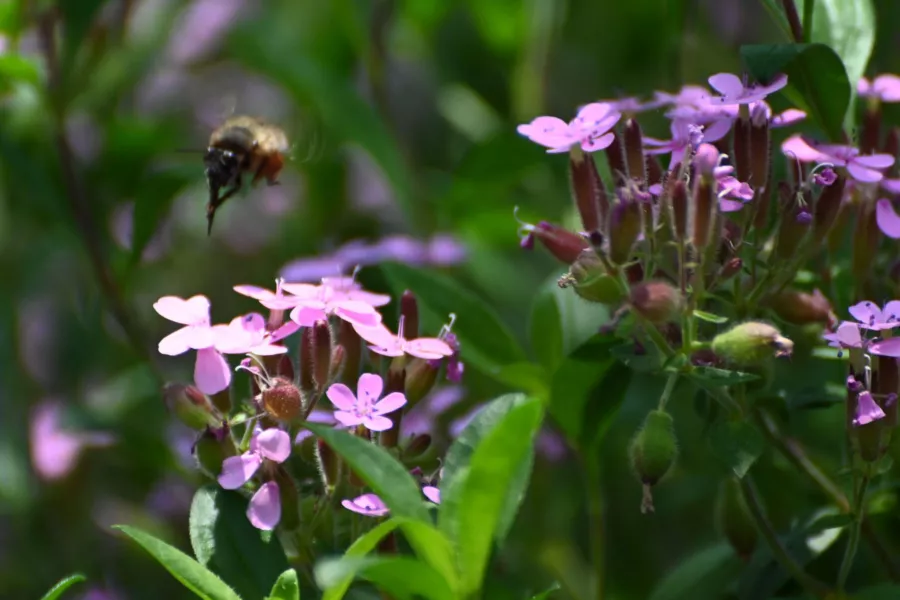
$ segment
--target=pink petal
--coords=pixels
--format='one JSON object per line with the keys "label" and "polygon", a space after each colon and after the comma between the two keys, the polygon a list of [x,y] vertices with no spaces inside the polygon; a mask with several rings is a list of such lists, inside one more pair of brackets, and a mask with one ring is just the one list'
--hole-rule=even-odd
{"label": "pink petal", "polygon": [[615,133],[607,133],[597,138],[591,138],[582,142],[581,147],[586,152],[595,152],[609,147],[615,139]]}
{"label": "pink petal", "polygon": [[807,142],[803,138],[800,134],[796,134],[784,141],[781,146],[783,154],[789,158],[803,162],[830,162],[829,157],[813,147]]}
{"label": "pink petal", "polygon": [[380,355],[390,357],[399,357],[404,355],[404,349],[403,345],[400,341],[396,341],[393,345],[389,347],[369,346],[369,349],[373,352]]}
{"label": "pink petal", "polygon": [[862,344],[862,339],[859,327],[856,323],[846,322],[842,322],[838,327],[835,335],[838,342],[845,347],[860,347]]}
{"label": "pink petal", "polygon": [[761,91],[764,91],[766,95],[773,93],[787,86],[788,78],[786,74],[781,74],[776,76],[770,84],[757,88]]}
{"label": "pink petal", "polygon": [[229,457],[224,460],[222,466],[222,470],[218,478],[219,484],[225,489],[237,489],[244,485],[256,472],[262,464],[262,458],[259,454],[248,452],[241,455]]}
{"label": "pink petal", "polygon": [[363,302],[352,300],[342,300],[331,303],[330,305],[335,315],[342,319],[351,323],[369,327],[377,325],[381,322],[381,315],[369,304]]}
{"label": "pink petal", "polygon": [[293,295],[300,299],[311,300],[319,298],[322,291],[321,287],[317,285],[306,283],[283,283],[281,287],[283,291]]}
{"label": "pink petal", "polygon": [[857,84],[857,91],[858,95],[864,97],[868,95],[871,88],[870,83],[867,78],[861,77]]}
{"label": "pink petal", "polygon": [[894,157],[889,154],[873,154],[871,155],[862,155],[857,157],[852,161],[867,167],[877,169],[885,169],[893,166],[895,161]]}
{"label": "pink petal", "polygon": [[354,427],[364,422],[363,418],[352,412],[338,410],[334,412],[334,416],[337,422],[348,427]]}
{"label": "pink petal", "polygon": [[740,201],[725,198],[721,198],[719,201],[719,207],[720,211],[724,213],[735,212],[742,210],[744,203]]}
{"label": "pink petal", "polygon": [[273,481],[269,481],[261,486],[252,497],[248,506],[247,512],[247,516],[252,525],[258,529],[263,530],[273,530],[280,520],[281,514],[280,492],[277,483]]}
{"label": "pink petal", "polygon": [[291,450],[291,440],[289,434],[277,428],[270,428],[261,432],[257,437],[258,452],[264,457],[277,463],[281,463],[289,457]]}
{"label": "pink petal", "polygon": [[239,323],[244,330],[255,333],[265,333],[266,327],[266,319],[260,314],[255,312],[251,312],[236,318],[232,321]]}
{"label": "pink petal", "polygon": [[299,324],[293,321],[289,321],[271,333],[270,341],[274,343],[278,342],[297,332],[301,327]]}
{"label": "pink petal", "polygon": [[730,130],[732,126],[732,120],[728,119],[723,119],[715,121],[704,129],[702,133],[702,138],[704,142],[714,142],[723,138]]}
{"label": "pink petal", "polygon": [[422,490],[427,499],[436,504],[440,504],[441,499],[440,495],[440,491],[437,487],[433,486],[424,486]]}
{"label": "pink petal", "polygon": [[194,374],[194,380],[197,387],[206,394],[211,395],[221,392],[229,387],[231,379],[231,370],[227,362],[219,352],[212,348],[205,348],[197,351]]}
{"label": "pink petal", "polygon": [[389,394],[379,401],[374,406],[374,415],[384,415],[392,412],[406,405],[407,401],[404,394],[400,392],[394,392]]}
{"label": "pink petal", "polygon": [[254,346],[249,349],[249,353],[255,354],[259,356],[273,356],[288,353],[288,348],[284,346],[267,343],[262,343],[262,344]]}
{"label": "pink petal", "polygon": [[393,426],[393,422],[387,417],[376,415],[371,416],[363,419],[362,424],[371,431],[379,432],[388,430]]}
{"label": "pink petal", "polygon": [[900,300],[893,300],[885,304],[882,311],[883,318],[885,323],[895,323],[900,325]]}
{"label": "pink petal", "polygon": [[581,132],[605,131],[612,127],[622,116],[608,103],[599,102],[601,103],[591,103],[581,107],[570,125],[570,129],[574,126]]}
{"label": "pink petal", "polygon": [[886,416],[882,409],[874,400],[870,392],[864,391],[859,394],[857,398],[857,406],[855,418],[853,420],[853,425],[858,426],[864,425],[880,419]]}
{"label": "pink petal", "polygon": [[383,391],[383,380],[379,375],[370,373],[363,373],[358,380],[357,396],[357,400],[361,405],[372,406],[380,398]]}
{"label": "pink petal", "polygon": [[893,179],[885,178],[881,180],[880,184],[883,189],[892,194],[900,194],[900,179]]}
{"label": "pink petal", "polygon": [[855,159],[846,165],[847,170],[852,177],[858,181],[868,183],[872,183],[880,181],[883,177],[882,172],[859,165]]}
{"label": "pink petal", "polygon": [[346,411],[350,411],[355,407],[357,400],[351,390],[345,385],[341,383],[337,383],[330,385],[326,392],[326,396],[336,408]]}
{"label": "pink petal", "polygon": [[186,352],[192,348],[192,341],[194,341],[194,333],[191,326],[186,326],[179,329],[165,337],[158,343],[158,351],[162,354],[172,356],[176,356]]}
{"label": "pink petal", "polygon": [[327,320],[327,315],[324,309],[324,302],[322,307],[306,305],[297,306],[290,313],[290,319],[301,326],[310,327],[314,325],[316,321]]}
{"label": "pink petal", "polygon": [[275,293],[267,289],[258,286],[250,285],[238,285],[233,287],[234,291],[242,295],[250,297],[254,299],[261,300],[268,299],[274,297]]}
{"label": "pink petal", "polygon": [[885,74],[876,77],[873,83],[873,89],[880,97],[883,102],[900,102],[900,77],[892,74]]}
{"label": "pink petal", "polygon": [[744,91],[744,86],[742,80],[734,74],[726,73],[719,73],[708,78],[709,85],[726,98],[730,99],[739,97]]}
{"label": "pink petal", "polygon": [[386,305],[390,303],[391,299],[390,295],[379,294],[361,290],[353,290],[346,293],[347,299],[364,303],[374,307],[378,307]]}
{"label": "pink petal", "polygon": [[856,319],[865,325],[875,324],[883,320],[882,312],[879,307],[870,301],[862,301],[848,308],[848,312]]}
{"label": "pink petal", "polygon": [[184,325],[201,324],[209,324],[209,318],[210,302],[204,295],[197,295],[185,300],[175,296],[166,296],[159,299],[153,306],[157,313],[167,319]]}
{"label": "pink petal", "polygon": [[561,146],[570,145],[576,141],[574,137],[569,130],[569,125],[558,117],[543,116],[538,117],[528,124],[517,126],[517,132],[538,144],[550,148],[557,148]]}
{"label": "pink petal", "polygon": [[784,127],[796,123],[805,119],[807,115],[804,111],[797,109],[788,109],[772,118],[771,127]]}
{"label": "pink petal", "polygon": [[900,338],[889,338],[878,342],[875,342],[869,345],[869,352],[876,355],[900,358]]}
{"label": "pink petal", "polygon": [[389,511],[383,501],[376,495],[371,493],[362,495],[352,500],[346,499],[342,501],[342,506],[354,512],[370,516],[381,516],[386,515]]}
{"label": "pink petal", "polygon": [[397,338],[382,322],[372,326],[367,326],[356,323],[352,323],[354,329],[359,336],[365,341],[372,345],[384,348],[395,345]]}
{"label": "pink petal", "polygon": [[453,355],[453,349],[443,340],[436,338],[419,338],[406,342],[404,350],[409,354],[413,356],[425,359],[435,359]]}

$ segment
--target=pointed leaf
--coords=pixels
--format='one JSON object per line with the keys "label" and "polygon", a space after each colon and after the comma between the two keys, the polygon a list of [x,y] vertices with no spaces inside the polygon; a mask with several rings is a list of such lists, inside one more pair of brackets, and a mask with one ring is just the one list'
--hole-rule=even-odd
{"label": "pointed leaf", "polygon": [[[379,524],[357,539],[347,550],[344,555],[345,559],[362,557],[372,552],[385,537],[396,529],[399,524],[398,519],[390,519]],[[322,600],[341,600],[349,589],[355,577],[355,573],[349,572],[340,577],[335,575],[329,577],[329,586],[322,596]]]}
{"label": "pointed leaf", "polygon": [[651,594],[650,600],[680,600],[684,598],[709,598],[718,597],[722,591],[740,572],[740,563],[729,544],[721,543],[697,552],[679,564],[662,579]]}
{"label": "pointed leaf", "polygon": [[86,577],[81,574],[74,574],[64,578],[55,584],[42,598],[42,600],[58,600],[66,590],[75,584],[85,581]]}
{"label": "pointed leaf", "polygon": [[320,424],[307,423],[303,425],[329,445],[345,462],[385,503],[389,507],[392,516],[427,522],[431,520],[427,507],[418,485],[404,466],[380,446],[373,444],[344,431]]}
{"label": "pointed leaf", "polygon": [[704,321],[716,324],[722,324],[728,322],[728,318],[717,315],[704,311],[698,310],[694,310],[693,314],[695,317]]}
{"label": "pointed leaf", "polygon": [[117,525],[113,528],[120,530],[140,545],[168,570],[183,585],[204,600],[241,600],[237,594],[212,572],[186,554],[153,536],[133,527],[122,525]]}
{"label": "pointed leaf", "polygon": [[759,375],[710,367],[696,367],[687,372],[687,376],[702,384],[717,386],[729,386],[757,380],[760,378]]}
{"label": "pointed leaf", "polygon": [[294,569],[289,569],[282,573],[274,584],[267,600],[300,600],[300,588],[297,574]]}
{"label": "pointed leaf", "polygon": [[713,451],[718,458],[740,478],[744,476],[752,465],[761,454],[764,448],[764,441],[761,433],[752,424],[742,421],[718,421],[711,429],[709,439]]}
{"label": "pointed leaf", "polygon": [[428,523],[406,519],[397,519],[405,537],[419,558],[437,571],[454,591],[458,585],[458,576],[455,565],[455,559],[452,546],[446,536],[434,526]]}
{"label": "pointed leaf", "polygon": [[328,590],[344,581],[348,577],[358,577],[369,581],[396,600],[413,600],[420,597],[430,600],[452,600],[456,598],[445,580],[433,569],[423,562],[409,557],[389,556],[375,556],[371,557],[346,557],[335,559],[325,559],[316,564],[314,571],[317,584],[323,589]]}

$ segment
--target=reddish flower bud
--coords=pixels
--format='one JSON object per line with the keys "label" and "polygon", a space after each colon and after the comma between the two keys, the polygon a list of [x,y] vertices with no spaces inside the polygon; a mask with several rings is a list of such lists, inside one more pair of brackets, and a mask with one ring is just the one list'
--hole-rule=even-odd
{"label": "reddish flower bud", "polygon": [[739,181],[748,182],[752,172],[751,151],[751,123],[749,119],[740,118],[735,121],[733,127],[733,147],[732,158],[735,169],[735,176]]}
{"label": "reddish flower bud", "polygon": [[672,218],[671,221],[674,239],[678,241],[683,241],[687,238],[688,232],[688,198],[686,185],[684,181],[678,180],[673,183],[670,202]]}
{"label": "reddish flower bud", "polygon": [[300,387],[304,393],[310,393],[315,392],[313,356],[314,352],[313,335],[313,328],[305,327],[301,329],[300,342],[298,346],[299,359],[298,357]]}
{"label": "reddish flower bud", "polygon": [[293,363],[289,355],[286,353],[279,356],[277,363],[276,372],[277,375],[282,376],[290,380],[293,380],[295,376],[294,367]]}
{"label": "reddish flower bud", "polygon": [[409,290],[405,290],[401,296],[400,301],[400,316],[402,320],[402,329],[398,333],[406,339],[414,339],[419,337],[419,314],[417,300],[414,294]]}
{"label": "reddish flower bud", "polygon": [[262,393],[262,404],[266,411],[275,418],[282,421],[291,421],[300,415],[304,403],[301,391],[291,381],[277,376],[273,386]]}
{"label": "reddish flower bud", "polygon": [[415,358],[406,366],[405,385],[404,391],[407,401],[407,406],[410,408],[414,406],[432,390],[436,382],[439,371],[439,361],[436,366],[432,361]]}
{"label": "reddish flower bud", "polygon": [[768,118],[757,124],[751,123],[750,128],[749,147],[750,157],[750,170],[746,179],[738,179],[748,183],[753,190],[757,191],[756,197],[762,196],[767,188],[771,163],[771,144]]}
{"label": "reddish flower bud", "polygon": [[633,247],[642,229],[642,218],[640,202],[626,197],[621,199],[611,211],[609,227],[609,258],[615,265],[621,265],[630,261],[633,254]]}
{"label": "reddish flower bud", "polygon": [[629,117],[624,126],[624,138],[625,155],[630,179],[646,186],[647,177],[645,159],[643,148],[642,132],[639,123],[634,119]]}
{"label": "reddish flower bud", "polygon": [[612,143],[604,150],[609,167],[610,173],[612,174],[615,187],[621,186],[625,184],[627,180],[627,169],[623,153],[623,148],[618,134],[616,134],[613,139]]}
{"label": "reddish flower bud", "polygon": [[767,304],[780,319],[792,324],[801,325],[817,323],[830,327],[837,324],[837,319],[827,298],[817,288],[812,294],[796,290],[785,290],[770,298]]}
{"label": "reddish flower bud", "polygon": [[664,182],[665,175],[656,156],[651,155],[647,155],[645,161],[647,176],[647,181],[648,185],[659,184],[663,184]]}
{"label": "reddish flower bud", "polygon": [[683,300],[679,291],[667,282],[663,281],[647,281],[631,286],[629,303],[636,312],[653,323],[665,323],[677,317],[681,312],[683,305]]}
{"label": "reddish flower bud", "polygon": [[583,152],[579,145],[574,145],[570,152],[570,181],[572,193],[585,231],[597,230],[605,223],[609,208],[609,202],[601,179],[597,170],[593,155]]}
{"label": "reddish flower bud", "polygon": [[330,326],[327,321],[322,320],[316,322],[313,327],[312,341],[313,345],[312,361],[313,365],[313,380],[317,389],[321,392],[328,385],[332,362],[332,343]]}
{"label": "reddish flower bud", "polygon": [[329,374],[329,381],[338,381],[342,376],[346,353],[342,345],[335,345],[331,357],[331,364]]}
{"label": "reddish flower bud", "polygon": [[558,226],[542,221],[533,229],[532,233],[550,252],[556,258],[566,264],[571,264],[582,250],[589,246],[588,241],[581,235]]}
{"label": "reddish flower bud", "polygon": [[403,451],[403,456],[410,459],[422,457],[430,448],[432,443],[432,437],[428,434],[420,434],[411,438]]}
{"label": "reddish flower bud", "polygon": [[739,273],[740,273],[743,267],[743,260],[739,257],[735,256],[725,261],[720,270],[718,276],[720,282],[727,281]]}
{"label": "reddish flower bud", "polygon": [[718,208],[718,199],[715,192],[715,182],[707,177],[699,177],[695,179],[690,212],[693,217],[691,225],[692,245],[700,251],[709,245],[714,235],[713,228],[717,222]]}
{"label": "reddish flower bud", "polygon": [[213,405],[209,398],[194,386],[177,383],[167,383],[163,389],[163,398],[168,409],[184,424],[197,431],[202,431],[209,427],[220,427],[223,421],[222,415]]}
{"label": "reddish flower bud", "polygon": [[[896,157],[900,154],[900,130],[896,127],[891,127],[888,132],[881,152]],[[896,162],[893,168],[896,172],[897,167],[897,163]]]}
{"label": "reddish flower bud", "polygon": [[870,154],[876,152],[880,144],[880,136],[882,121],[882,112],[880,107],[880,103],[869,105],[868,109],[864,111],[859,140],[859,145],[861,154]]}
{"label": "reddish flower bud", "polygon": [[815,204],[814,211],[812,236],[815,243],[820,244],[824,241],[831,231],[842,208],[846,178],[840,176],[830,185],[822,189]]}
{"label": "reddish flower bud", "polygon": [[353,328],[351,324],[341,319],[339,326],[338,337],[338,341],[344,352],[343,367],[341,374],[342,379],[345,384],[355,384],[359,378],[362,355],[362,340]]}

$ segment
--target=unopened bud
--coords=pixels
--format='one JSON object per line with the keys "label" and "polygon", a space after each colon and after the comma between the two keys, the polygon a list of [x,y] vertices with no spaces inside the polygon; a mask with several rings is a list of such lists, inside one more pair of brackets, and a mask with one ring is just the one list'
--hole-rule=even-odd
{"label": "unopened bud", "polygon": [[609,202],[602,181],[599,176],[593,154],[585,153],[578,144],[572,146],[570,153],[570,181],[572,193],[585,231],[597,230],[605,223],[609,208]]}
{"label": "unopened bud", "polygon": [[439,370],[439,361],[436,365],[432,361],[419,358],[415,358],[407,364],[405,371],[405,388],[404,392],[407,400],[407,404],[410,408],[414,406],[432,390],[436,381]]}
{"label": "unopened bud", "polygon": [[166,405],[182,423],[197,431],[202,431],[208,427],[214,427],[221,426],[223,416],[213,405],[209,398],[194,386],[177,383],[167,383],[163,390],[163,396]]}
{"label": "unopened bud", "polygon": [[[406,386],[407,372],[404,366],[406,364],[405,357],[398,357],[388,370],[384,388],[384,394],[387,395],[395,392],[404,393]],[[394,448],[398,445],[402,418],[404,412],[410,408],[409,401],[403,410],[399,410],[392,413],[390,418],[393,424],[390,428],[382,432],[379,440],[382,446],[388,448]]]}
{"label": "unopened bud", "polygon": [[735,169],[735,176],[740,181],[748,182],[752,171],[751,160],[751,120],[742,118],[735,121],[733,127],[733,147],[732,158]]}
{"label": "unopened bud", "polygon": [[797,325],[804,325],[812,323],[818,323],[829,327],[835,324],[837,319],[827,298],[817,288],[812,294],[796,290],[785,290],[772,297],[767,303],[777,316],[786,322]]}
{"label": "unopened bud", "polygon": [[397,333],[406,339],[416,339],[419,335],[419,311],[416,296],[409,290],[405,290],[401,296],[400,301],[400,316],[402,320],[402,329]]}
{"label": "unopened bud", "polygon": [[289,355],[286,353],[280,356],[277,363],[276,374],[291,380],[293,380],[295,376],[294,367],[293,363]]}
{"label": "unopened bud", "polygon": [[299,359],[298,360],[300,375],[300,386],[304,393],[308,394],[315,391],[313,358],[314,351],[313,344],[313,328],[309,327],[302,327],[300,341],[298,348]]}
{"label": "unopened bud", "polygon": [[634,310],[643,317],[653,323],[665,323],[675,318],[680,314],[683,305],[681,293],[669,283],[664,281],[647,281],[631,286],[629,302]]}
{"label": "unopened bud", "polygon": [[223,461],[227,458],[237,455],[237,450],[231,437],[228,433],[228,428],[225,426],[220,429],[209,428],[203,432],[195,443],[193,450],[199,468],[207,475],[214,478],[220,474]]}
{"label": "unopened bud", "polygon": [[282,421],[291,421],[299,415],[303,406],[303,400],[301,392],[291,381],[284,378],[277,377],[274,386],[262,392],[262,400],[263,406],[268,413],[275,418]]}
{"label": "unopened bud", "polygon": [[743,260],[739,257],[732,257],[723,264],[719,272],[719,281],[722,282],[727,281],[739,273],[740,273],[743,267]]}
{"label": "unopened bud", "polygon": [[692,243],[695,248],[702,250],[712,243],[714,230],[718,221],[717,217],[718,211],[718,199],[716,195],[716,182],[707,177],[698,177],[695,182],[691,199],[692,208],[690,212],[693,217],[691,224]]}
{"label": "unopened bud", "polygon": [[746,322],[737,325],[725,332],[718,335],[712,340],[711,347],[714,352],[728,363],[738,367],[750,367],[762,364],[772,357],[790,356],[793,350],[793,343],[790,339],[783,337],[778,329],[771,325],[759,322]]}
{"label": "unopened bud", "polygon": [[359,377],[362,353],[362,341],[350,323],[342,319],[339,324],[338,339],[339,345],[343,348],[344,352],[343,367],[341,375],[343,382],[347,384],[355,384]]}
{"label": "unopened bud", "polygon": [[566,264],[571,264],[582,250],[590,246],[588,242],[582,235],[542,220],[531,232],[550,252],[556,258]]}
{"label": "unopened bud", "polygon": [[891,127],[886,136],[884,144],[881,152],[896,157],[900,152],[900,130],[896,127]]}
{"label": "unopened bud", "polygon": [[638,201],[626,196],[620,198],[619,202],[612,208],[608,230],[609,234],[609,258],[615,265],[621,265],[630,261],[633,254],[633,247],[642,229],[641,207]]}
{"label": "unopened bud", "polygon": [[676,459],[678,452],[677,440],[675,435],[673,419],[668,413],[658,410],[653,410],[647,415],[641,428],[632,441],[630,448],[630,456],[633,467],[639,479],[644,485],[644,493],[641,509],[644,513],[654,511],[652,496],[650,489],[670,470]]}
{"label": "unopened bud", "polygon": [[322,479],[326,495],[331,495],[340,478],[342,467],[341,461],[338,455],[320,438],[316,438],[316,460],[320,475]]}
{"label": "unopened bud", "polygon": [[740,489],[740,484],[737,479],[730,477],[719,486],[715,509],[715,519],[717,528],[726,538],[738,556],[745,561],[749,560],[755,550],[758,539],[758,533],[748,507]]}
{"label": "unopened bud", "polygon": [[771,149],[769,123],[767,118],[750,124],[749,148],[750,154],[750,171],[747,178],[739,180],[745,181],[755,190],[759,190],[757,197],[761,196],[768,184],[769,173],[771,162],[770,158]]}
{"label": "unopened bud", "polygon": [[852,245],[852,265],[855,281],[861,285],[870,275],[874,267],[878,244],[882,236],[878,227],[876,213],[873,206],[865,205],[858,207],[856,226],[853,234]]}
{"label": "unopened bud", "polygon": [[610,172],[614,179],[614,183],[616,187],[626,184],[627,169],[623,153],[623,148],[618,134],[615,134],[611,144],[604,150],[607,160]]}
{"label": "unopened bud", "polygon": [[674,182],[671,195],[672,231],[675,240],[682,241],[686,239],[688,234],[688,201],[687,188],[684,181],[680,180]]}
{"label": "unopened bud", "polygon": [[585,249],[571,266],[569,272],[560,279],[558,283],[560,287],[572,287],[578,295],[588,301],[611,305],[618,304],[624,297],[618,281],[612,276],[608,274],[602,262],[593,249]]}
{"label": "unopened bud", "polygon": [[641,183],[646,183],[647,177],[641,128],[637,120],[629,117],[624,126],[624,132],[623,137],[624,141],[625,153],[628,169],[628,173],[631,180]]}
{"label": "unopened bud", "polygon": [[321,391],[328,385],[332,362],[332,344],[330,327],[327,321],[322,320],[316,322],[313,327],[313,334],[312,338],[313,348],[312,358],[313,366],[313,380],[317,390]]}
{"label": "unopened bud", "polygon": [[336,345],[333,350],[331,358],[331,364],[329,374],[329,381],[338,381],[342,375],[346,353],[342,345]]}
{"label": "unopened bud", "polygon": [[656,156],[650,155],[646,155],[645,162],[647,174],[647,181],[649,185],[658,184],[664,184],[665,175]]}
{"label": "unopened bud", "polygon": [[432,437],[428,434],[418,434],[410,439],[403,451],[403,456],[406,458],[412,459],[420,457],[428,451],[432,443]]}

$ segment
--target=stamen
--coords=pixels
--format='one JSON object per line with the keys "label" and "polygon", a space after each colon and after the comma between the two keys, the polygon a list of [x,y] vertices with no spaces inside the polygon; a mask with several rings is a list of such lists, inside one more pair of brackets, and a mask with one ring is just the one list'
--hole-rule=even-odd
{"label": "stamen", "polygon": [[443,340],[446,335],[450,334],[453,326],[457,317],[455,313],[449,313],[449,323],[444,325],[441,329],[438,335],[438,338]]}

